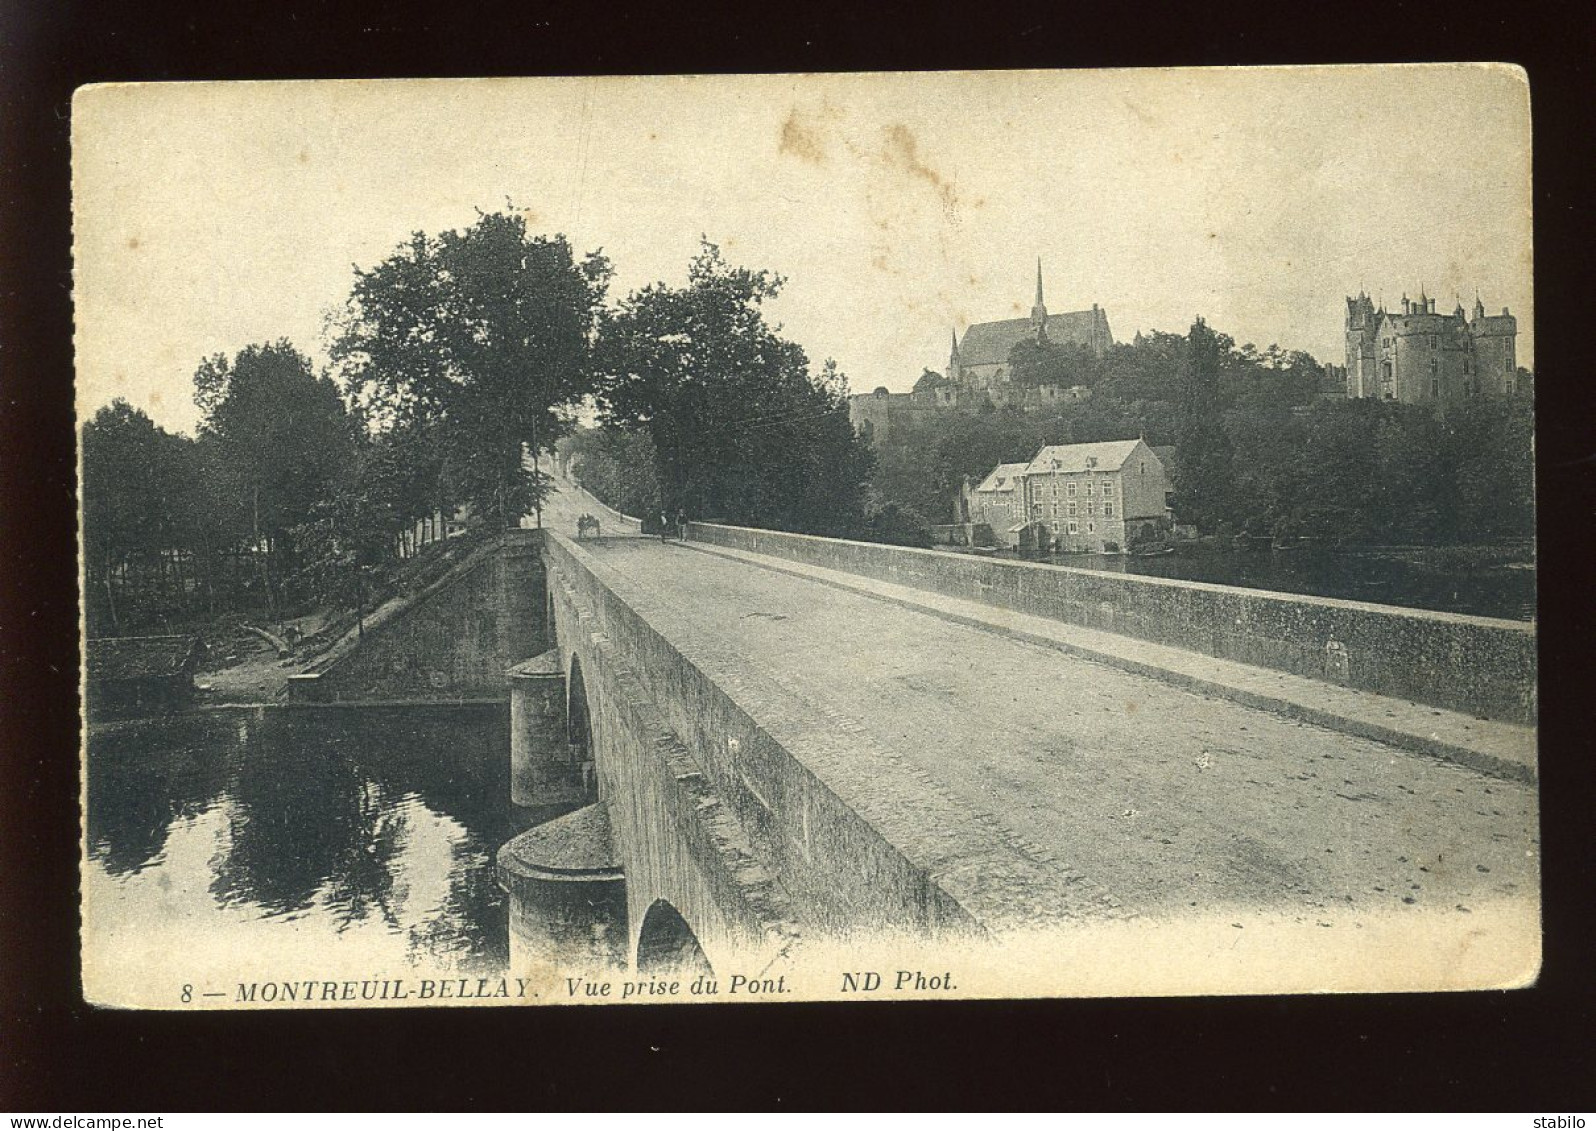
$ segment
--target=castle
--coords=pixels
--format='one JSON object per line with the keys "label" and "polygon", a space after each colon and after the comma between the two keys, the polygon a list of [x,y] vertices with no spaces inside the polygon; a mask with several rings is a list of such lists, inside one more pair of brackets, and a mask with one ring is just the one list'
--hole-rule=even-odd
{"label": "castle", "polygon": [[1403,403],[1442,405],[1477,395],[1506,395],[1517,391],[1516,320],[1504,306],[1500,315],[1488,316],[1478,296],[1470,319],[1459,302],[1452,314],[1436,313],[1435,300],[1422,293],[1417,300],[1402,299],[1402,312],[1387,312],[1382,304],[1378,309],[1366,294],[1346,298],[1346,396],[1395,400]]}
{"label": "castle", "polygon": [[908,394],[894,394],[884,388],[850,397],[850,418],[857,431],[868,422],[878,443],[887,439],[896,424],[946,409],[976,411],[988,404],[999,408],[1011,406],[1027,411],[1089,396],[1086,388],[1049,385],[1022,387],[1012,381],[1010,353],[1022,340],[1084,346],[1100,358],[1114,344],[1106,313],[1095,302],[1089,310],[1050,314],[1044,303],[1042,267],[1038,259],[1035,300],[1029,317],[973,324],[967,328],[962,341],[954,330],[948,364],[942,376],[927,370]]}

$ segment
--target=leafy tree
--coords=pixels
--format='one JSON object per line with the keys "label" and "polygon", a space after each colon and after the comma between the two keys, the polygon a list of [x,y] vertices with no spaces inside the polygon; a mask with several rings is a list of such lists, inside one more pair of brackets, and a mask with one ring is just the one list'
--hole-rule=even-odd
{"label": "leafy tree", "polygon": [[1234,487],[1234,450],[1222,421],[1219,388],[1221,363],[1228,351],[1226,344],[1199,316],[1190,329],[1177,381],[1178,401],[1181,421],[1178,443],[1179,455],[1175,504],[1176,512],[1187,521],[1209,529],[1235,522],[1238,517]]}
{"label": "leafy tree", "polygon": [[1028,389],[1048,384],[1061,387],[1090,386],[1096,384],[1101,366],[1099,360],[1089,348],[1074,342],[1056,343],[1046,339],[1023,338],[1012,347],[1009,354],[1010,377],[1014,384]]}
{"label": "leafy tree", "polygon": [[195,494],[203,480],[197,473],[194,441],[159,429],[147,415],[120,399],[100,409],[82,428],[82,489],[86,614],[92,635],[107,629],[120,634],[134,610],[122,607],[114,577],[136,560],[162,555],[169,551],[193,548],[204,505]]}
{"label": "leafy tree", "polygon": [[1447,476],[1456,489],[1449,523],[1459,540],[1473,541],[1505,537],[1517,539],[1534,535],[1533,400],[1523,392],[1511,397],[1473,398],[1448,410],[1443,427],[1443,458]]}
{"label": "leafy tree", "polygon": [[647,431],[652,441],[664,509],[740,523],[818,533],[842,533],[858,528],[872,455],[854,434],[848,419],[846,382],[831,362],[812,375],[804,351],[767,325],[761,306],[780,292],[783,280],[769,272],[728,266],[715,246],[705,241],[682,288],[657,283],[629,296],[606,321],[600,339],[603,377],[597,401],[611,426]]}
{"label": "leafy tree", "polygon": [[318,504],[330,497],[353,455],[356,429],[334,383],[314,372],[310,360],[284,339],[271,344],[248,346],[231,359],[220,353],[203,361],[195,375],[195,400],[202,412],[199,443],[217,496],[212,526],[223,542],[246,545],[254,554],[268,606],[275,617],[281,580],[294,563],[294,529],[309,521]]}
{"label": "leafy tree", "polygon": [[356,284],[338,324],[332,355],[343,368],[345,380],[377,430],[418,446],[417,459],[437,472],[426,497],[407,497],[405,507],[415,514],[465,503],[496,525],[512,526],[541,502],[548,488],[547,477],[524,469],[522,451],[548,448],[572,426],[569,408],[590,390],[592,337],[610,273],[609,262],[596,251],[577,263],[564,236],[529,237],[520,214],[482,214],[471,228],[431,237],[419,232],[372,271],[356,270]]}
{"label": "leafy tree", "polygon": [[561,452],[571,463],[575,475],[584,487],[605,503],[623,514],[644,518],[658,515],[663,508],[656,469],[656,453],[648,431],[610,428],[579,428],[561,444]]}

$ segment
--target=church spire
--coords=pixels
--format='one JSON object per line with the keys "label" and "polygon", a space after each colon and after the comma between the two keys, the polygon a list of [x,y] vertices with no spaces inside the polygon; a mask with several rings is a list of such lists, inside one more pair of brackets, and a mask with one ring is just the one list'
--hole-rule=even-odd
{"label": "church spire", "polygon": [[1037,266],[1036,294],[1035,301],[1031,313],[1031,317],[1035,331],[1039,338],[1045,334],[1048,316],[1043,297],[1042,264],[1039,256]]}

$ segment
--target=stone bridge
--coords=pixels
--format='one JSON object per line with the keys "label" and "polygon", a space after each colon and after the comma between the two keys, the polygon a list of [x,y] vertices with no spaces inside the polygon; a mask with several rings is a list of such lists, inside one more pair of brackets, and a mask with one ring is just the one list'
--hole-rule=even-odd
{"label": "stone bridge", "polygon": [[[699,524],[684,543],[640,537],[622,518],[604,510],[604,537],[575,539],[576,515],[602,509],[568,480],[545,510],[546,529],[510,537],[504,565],[476,585],[498,620],[440,604],[467,632],[477,668],[487,640],[509,672],[513,799],[545,819],[499,852],[519,962],[779,973],[805,948],[878,935],[959,942],[1055,928],[1221,917],[1229,930],[1282,922],[1352,933],[1383,918],[1417,916],[1466,932],[1483,906],[1537,899],[1534,625]],[[436,632],[398,631],[394,640],[435,640]]]}
{"label": "stone bridge", "polygon": [[[698,524],[685,544],[627,535],[577,541],[555,506],[541,544],[552,649],[512,673],[517,802],[580,809],[507,844],[499,864],[528,940],[563,934],[567,944],[643,970],[663,962],[779,970],[782,958],[818,941],[888,932],[915,938],[990,936],[1038,928],[1211,913],[1355,928],[1359,915],[1428,914],[1465,918],[1481,903],[1534,897],[1537,892],[1533,625]],[[564,483],[566,508],[584,496]]]}

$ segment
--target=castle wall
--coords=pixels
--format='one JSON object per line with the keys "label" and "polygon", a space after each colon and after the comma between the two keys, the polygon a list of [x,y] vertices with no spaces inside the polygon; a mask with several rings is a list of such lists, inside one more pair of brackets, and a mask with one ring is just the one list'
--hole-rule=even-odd
{"label": "castle wall", "polygon": [[1381,397],[1411,404],[1451,404],[1476,394],[1503,395],[1516,391],[1515,321],[1505,309],[1501,316],[1486,317],[1477,305],[1473,321],[1464,321],[1461,310],[1451,314],[1433,313],[1433,303],[1404,305],[1404,313],[1375,313],[1366,296],[1348,300],[1345,334],[1347,372],[1346,395],[1350,397]]}

